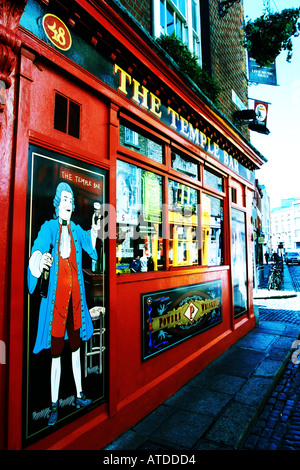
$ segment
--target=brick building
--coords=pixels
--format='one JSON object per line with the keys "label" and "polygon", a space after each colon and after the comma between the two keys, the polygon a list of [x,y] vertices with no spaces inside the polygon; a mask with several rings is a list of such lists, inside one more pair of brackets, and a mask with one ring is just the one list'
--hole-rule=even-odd
{"label": "brick building", "polygon": [[[244,105],[246,110],[248,107],[248,87],[245,49],[243,46],[243,33],[242,29],[243,13],[243,7],[242,2],[235,4],[224,17],[220,17],[219,12],[219,2],[209,1],[210,21],[211,62],[211,72],[222,85],[220,97],[220,109],[231,121],[234,112],[238,110]],[[242,101],[238,108],[236,102]],[[245,135],[249,137],[248,130]]]}
{"label": "brick building", "polygon": [[[238,110],[248,108],[248,88],[246,58],[246,53],[243,44],[243,2],[237,2],[228,11],[225,4],[223,8],[224,14],[220,15],[220,3],[227,3],[210,0],[192,1],[200,11],[199,20],[198,48],[189,47],[191,51],[199,57],[199,64],[221,84],[218,108],[229,120],[233,122],[233,113]],[[114,7],[119,6],[124,16],[128,20],[127,13],[131,19],[136,21],[136,27],[142,27],[144,31],[152,37],[158,37],[162,31],[161,26],[156,27],[153,12],[157,2],[157,11],[160,3],[166,5],[167,1],[161,2],[146,0],[140,2],[121,0],[108,0],[108,4]],[[240,130],[249,138],[249,131],[247,127]],[[163,31],[166,35],[172,33],[174,30],[170,28]],[[176,2],[174,2],[174,9],[176,14]]]}

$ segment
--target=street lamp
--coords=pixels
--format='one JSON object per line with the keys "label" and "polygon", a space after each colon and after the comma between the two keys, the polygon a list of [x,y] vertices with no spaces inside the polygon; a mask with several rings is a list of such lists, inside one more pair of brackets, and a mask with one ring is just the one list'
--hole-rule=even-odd
{"label": "street lamp", "polygon": [[236,3],[240,3],[241,0],[226,0],[222,1],[219,1],[219,14],[222,19],[227,13],[231,6],[232,6]]}
{"label": "street lamp", "polygon": [[256,132],[267,135],[271,132],[269,130],[266,126],[266,123],[258,120],[257,117],[255,110],[247,109],[244,110],[233,112],[233,118],[237,126],[238,125],[248,125],[249,129]]}
{"label": "street lamp", "polygon": [[249,129],[256,132],[267,135],[270,134],[270,130],[267,128],[265,123],[263,122],[261,122],[256,119],[249,123]]}

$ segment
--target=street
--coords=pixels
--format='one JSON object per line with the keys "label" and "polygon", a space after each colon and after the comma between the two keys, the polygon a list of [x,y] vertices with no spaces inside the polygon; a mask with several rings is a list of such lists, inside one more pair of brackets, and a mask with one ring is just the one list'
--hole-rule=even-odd
{"label": "street", "polygon": [[[259,307],[259,321],[280,321],[296,325],[300,324],[300,265],[287,266],[293,283],[294,290],[297,294],[297,297],[283,298],[260,299],[256,298],[253,303]],[[261,287],[266,288],[267,284],[267,275],[264,276]],[[268,270],[264,269],[266,273]],[[273,265],[269,265],[270,268]]]}
{"label": "street", "polygon": [[294,285],[295,291],[300,292],[300,265],[291,265],[293,266],[289,266],[289,271],[291,275]]}
{"label": "street", "polygon": [[[243,448],[247,450],[300,450],[300,373],[298,361],[294,359],[294,354],[286,365],[284,370],[244,444]],[[283,322],[287,324],[300,325],[300,266],[297,265],[288,267],[297,296],[288,298],[268,299],[255,299],[255,303],[259,309],[259,322]],[[295,344],[291,344],[291,350],[297,346],[297,340]]]}

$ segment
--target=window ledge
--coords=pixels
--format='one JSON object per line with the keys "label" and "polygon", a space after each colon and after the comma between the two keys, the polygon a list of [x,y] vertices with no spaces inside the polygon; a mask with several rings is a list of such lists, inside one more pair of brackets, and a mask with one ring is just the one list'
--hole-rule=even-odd
{"label": "window ledge", "polygon": [[117,275],[117,284],[129,283],[136,282],[143,282],[153,280],[173,277],[190,275],[199,274],[203,274],[216,272],[229,271],[230,267],[227,265],[223,265],[221,266],[215,266],[207,267],[209,266],[189,267],[182,267],[170,268],[170,270],[140,273],[133,273],[123,274]]}

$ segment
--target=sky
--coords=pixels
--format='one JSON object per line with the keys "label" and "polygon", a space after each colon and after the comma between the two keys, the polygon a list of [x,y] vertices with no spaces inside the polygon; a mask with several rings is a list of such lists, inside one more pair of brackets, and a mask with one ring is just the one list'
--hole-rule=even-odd
{"label": "sky", "polygon": [[[260,134],[256,132],[250,131],[250,139],[253,146],[268,160],[256,174],[260,185],[265,185],[270,201],[271,209],[281,205],[281,199],[288,198],[300,197],[300,66],[300,36],[293,39],[293,56],[290,63],[286,62],[287,51],[282,51],[276,60],[277,86],[249,84],[248,94],[249,98],[261,100],[269,103],[267,127],[270,131],[269,135]],[[265,0],[243,0],[245,19],[255,19],[263,14]],[[270,9],[272,13],[280,12],[286,8],[300,8],[300,0],[269,0]],[[248,108],[254,108],[254,103],[250,99]]]}

